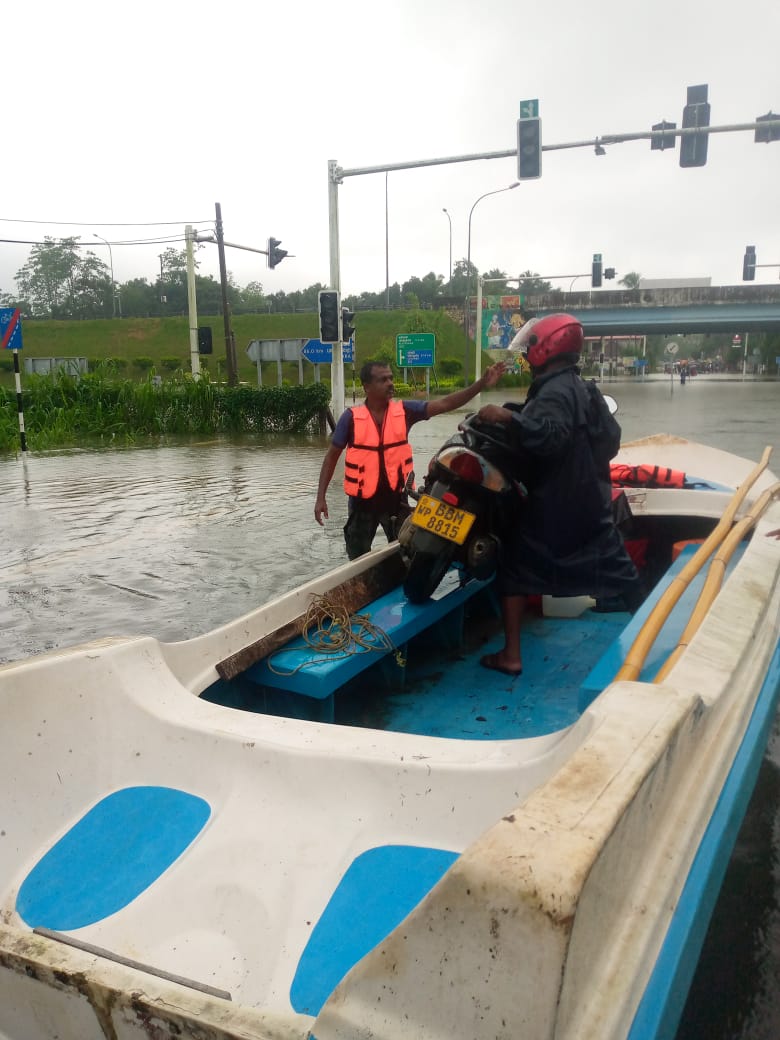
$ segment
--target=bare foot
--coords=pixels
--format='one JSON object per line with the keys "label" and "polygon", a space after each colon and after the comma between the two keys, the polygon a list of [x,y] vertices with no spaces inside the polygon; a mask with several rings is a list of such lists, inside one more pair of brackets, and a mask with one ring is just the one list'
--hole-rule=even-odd
{"label": "bare foot", "polygon": [[516,677],[522,674],[522,662],[506,662],[500,653],[483,655],[479,662],[482,667],[502,673],[514,677]]}

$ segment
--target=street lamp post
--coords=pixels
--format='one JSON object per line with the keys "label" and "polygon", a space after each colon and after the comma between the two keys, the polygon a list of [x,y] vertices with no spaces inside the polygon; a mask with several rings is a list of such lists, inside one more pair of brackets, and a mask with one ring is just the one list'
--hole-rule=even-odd
{"label": "street lamp post", "polygon": [[[115,285],[113,263],[112,250],[110,242],[96,233],[92,233],[94,238],[96,237],[105,243],[108,248],[109,252],[112,302],[112,318],[116,318],[117,301],[117,297]],[[120,317],[121,315],[121,308],[120,310]]]}
{"label": "street lamp post", "polygon": [[451,216],[446,208],[442,208],[442,212],[446,215],[449,223],[449,277],[448,288],[451,292],[452,274],[452,227]]}
{"label": "street lamp post", "polygon": [[390,310],[389,293],[389,214],[388,191],[388,171],[385,171],[386,175],[385,180],[385,252],[386,276],[385,309]]}
{"label": "street lamp post", "polygon": [[[467,286],[465,306],[465,342],[464,365],[464,385],[468,385],[468,355],[469,333],[470,301],[471,275],[471,230],[472,216],[477,204],[486,197],[514,189],[519,186],[520,181],[516,181],[506,187],[485,193],[476,199],[470,210],[468,224],[467,255]],[[480,320],[481,316],[477,315],[475,320]]]}

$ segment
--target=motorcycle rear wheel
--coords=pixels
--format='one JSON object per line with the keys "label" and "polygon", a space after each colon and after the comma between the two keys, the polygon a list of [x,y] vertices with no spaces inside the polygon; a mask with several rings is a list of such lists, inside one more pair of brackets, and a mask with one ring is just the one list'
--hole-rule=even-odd
{"label": "motorcycle rear wheel", "polygon": [[455,546],[442,541],[441,549],[433,551],[415,550],[412,556],[408,572],[404,581],[404,592],[409,602],[416,604],[422,603],[432,595],[446,573],[454,556]]}

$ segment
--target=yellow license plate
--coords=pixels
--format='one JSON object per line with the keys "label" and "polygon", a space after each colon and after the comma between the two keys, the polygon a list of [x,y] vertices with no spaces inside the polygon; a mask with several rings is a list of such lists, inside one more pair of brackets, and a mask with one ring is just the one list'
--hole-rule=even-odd
{"label": "yellow license plate", "polygon": [[426,495],[421,495],[411,517],[412,523],[421,528],[459,545],[463,544],[476,517],[473,513],[458,508]]}

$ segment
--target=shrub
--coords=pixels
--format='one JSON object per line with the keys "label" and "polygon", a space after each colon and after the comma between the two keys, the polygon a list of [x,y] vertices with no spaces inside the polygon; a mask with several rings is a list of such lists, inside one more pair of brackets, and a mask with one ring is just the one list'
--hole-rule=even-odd
{"label": "shrub", "polygon": [[[301,432],[314,427],[329,401],[329,393],[323,384],[274,388],[229,387],[212,383],[206,375],[197,381],[186,378],[174,378],[155,386],[148,380],[144,382],[110,379],[101,372],[76,378],[64,374],[31,377],[23,394],[28,441],[32,450],[40,450],[55,445],[88,443],[93,440],[110,439],[112,443],[135,442],[139,437],[194,433]],[[14,451],[17,441],[15,395],[9,390],[0,386],[0,452]]]}
{"label": "shrub", "polygon": [[177,371],[182,369],[184,364],[181,358],[176,356],[165,356],[160,358],[160,366],[167,371]]}
{"label": "shrub", "polygon": [[444,357],[439,360],[438,366],[444,376],[455,376],[461,374],[463,369],[462,361],[454,357]]}
{"label": "shrub", "polygon": [[132,361],[135,367],[142,371],[147,371],[154,367],[155,363],[154,358],[147,356],[138,356]]}

